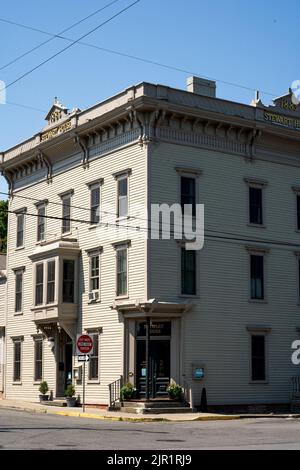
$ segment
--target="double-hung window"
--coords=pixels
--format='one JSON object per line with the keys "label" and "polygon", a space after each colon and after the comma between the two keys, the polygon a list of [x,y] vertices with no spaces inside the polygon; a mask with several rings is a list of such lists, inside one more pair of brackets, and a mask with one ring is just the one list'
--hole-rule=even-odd
{"label": "double-hung window", "polygon": [[196,214],[196,179],[192,177],[181,176],[181,205],[183,214],[195,216]]}
{"label": "double-hung window", "polygon": [[129,212],[129,177],[131,173],[131,169],[128,169],[121,172],[115,173],[114,176],[117,183],[117,218],[123,218],[128,216]]}
{"label": "double-hung window", "polygon": [[24,242],[25,222],[25,215],[26,209],[21,209],[23,210],[19,210],[16,214],[17,220],[16,240],[16,247],[19,248],[23,247],[24,246]]}
{"label": "double-hung window", "polygon": [[43,339],[41,338],[36,338],[34,341],[34,380],[37,382],[42,380],[43,374]]}
{"label": "double-hung window", "polygon": [[99,380],[99,336],[98,332],[96,333],[89,334],[92,336],[93,342],[93,346],[92,350],[90,354],[89,367],[89,380]]}
{"label": "double-hung window", "polygon": [[56,265],[55,260],[51,260],[47,261],[47,304],[52,304],[55,300],[55,271]]}
{"label": "double-hung window", "polygon": [[70,191],[60,195],[61,196],[62,204],[62,234],[70,233],[71,231],[71,213],[72,197],[73,191]]}
{"label": "double-hung window", "polygon": [[41,203],[37,205],[37,240],[38,242],[43,241],[45,240],[46,220],[46,207],[45,203]]}
{"label": "double-hung window", "polygon": [[243,178],[248,187],[248,224],[251,225],[265,227],[264,201],[265,197],[265,192],[268,182],[251,178]]}
{"label": "double-hung window", "polygon": [[91,224],[94,225],[98,224],[100,221],[100,185],[101,184],[98,183],[90,185],[90,198],[91,218]]}
{"label": "double-hung window", "polygon": [[23,339],[19,338],[13,340],[13,381],[16,382],[20,382],[21,380],[21,371],[22,351],[22,340]]}
{"label": "double-hung window", "polygon": [[63,262],[63,302],[66,303],[74,303],[75,301],[75,261],[73,260],[64,259]]}
{"label": "double-hung window", "polygon": [[15,313],[19,313],[22,312],[23,294],[23,280],[24,270],[22,269],[18,269],[20,270],[15,270]]}
{"label": "double-hung window", "polygon": [[251,284],[250,288],[251,292],[251,300],[264,300],[265,296],[264,268],[264,255],[250,254],[250,272]]}
{"label": "double-hung window", "polygon": [[120,244],[115,246],[116,252],[116,296],[119,297],[128,296],[128,251],[129,241],[125,244]]}
{"label": "double-hung window", "polygon": [[253,382],[259,382],[266,381],[266,336],[262,334],[252,334],[251,337],[251,378]]}
{"label": "double-hung window", "polygon": [[37,263],[36,266],[35,287],[35,305],[38,306],[43,304],[44,302],[44,274],[44,263]]}
{"label": "double-hung window", "polygon": [[197,256],[196,251],[192,250],[186,250],[183,246],[181,249],[181,295],[190,295],[192,296],[197,294],[197,268],[196,264]]}

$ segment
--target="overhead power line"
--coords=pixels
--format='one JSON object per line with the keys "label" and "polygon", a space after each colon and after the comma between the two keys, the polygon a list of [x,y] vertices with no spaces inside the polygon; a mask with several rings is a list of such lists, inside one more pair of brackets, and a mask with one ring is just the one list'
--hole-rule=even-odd
{"label": "overhead power line", "polygon": [[[203,75],[202,73],[197,72],[186,69],[180,66],[175,66],[150,59],[130,54],[124,52],[103,47],[93,44],[85,42],[79,40],[78,44],[112,54],[120,56],[134,60],[142,62],[159,67],[186,74],[190,75],[201,76],[209,80],[213,80],[220,83],[230,86],[240,88],[249,91],[255,91],[259,89],[258,87],[254,88],[241,84]],[[51,37],[51,39],[41,43],[41,45],[45,44],[51,40],[56,38],[70,42],[73,42],[73,39],[67,37],[62,35],[66,30],[60,33],[56,34],[50,32],[26,25],[1,18],[0,17],[0,21],[19,27],[41,33]],[[277,95],[269,91],[260,90],[260,92],[264,94],[269,96],[276,97]],[[4,64],[3,69],[11,64],[9,63],[5,65]],[[26,55],[33,51],[27,51]]]}
{"label": "overhead power line", "polygon": [[[218,230],[208,229],[204,229],[205,238],[220,239],[252,243],[256,243],[289,247],[300,248],[300,244],[296,243],[288,242],[277,240],[259,238],[250,238],[243,234]],[[64,221],[63,220],[91,225],[92,220],[79,218],[68,218],[64,217],[34,214],[26,212],[25,215],[44,218]],[[142,231],[151,232],[151,227],[146,227],[127,225],[105,221],[100,221],[99,226],[110,226],[137,231]],[[73,209],[87,210],[90,214],[92,212],[91,208],[80,206],[64,204],[60,202],[52,201],[48,200],[48,203],[55,205],[62,206],[64,205]],[[148,218],[144,218],[135,216],[131,216],[128,218],[149,223],[154,222],[159,222]],[[27,196],[13,195],[16,197],[33,201],[40,201],[40,199],[34,198]],[[105,211],[99,211],[100,213],[109,214],[117,217],[116,213]],[[170,228],[174,229],[174,228],[179,226],[170,221]],[[17,214],[19,210],[12,211],[8,209],[7,213]],[[161,229],[159,229],[160,234],[169,233]],[[7,194],[9,193],[0,192],[0,194]]]}
{"label": "overhead power line", "polygon": [[[0,71],[1,71],[25,57],[31,53],[37,50],[43,46],[51,42],[55,39],[60,37],[60,35],[74,28],[80,24],[116,3],[121,0],[113,0],[99,9],[98,9],[92,13],[76,22],[56,34],[51,34],[49,39],[40,43],[34,47],[20,55],[15,58],[4,65],[0,67]],[[0,21],[9,24],[17,26],[37,32],[45,34],[42,30],[36,28],[26,27],[25,25],[1,18],[0,17]]]}
{"label": "overhead power line", "polygon": [[[5,89],[6,89],[12,86],[41,67],[69,49],[83,39],[87,37],[125,12],[134,6],[142,0],[136,0],[124,8],[120,10],[115,14],[86,33],[77,39],[72,41],[70,44],[51,56],[46,59],[11,82],[6,85]],[[0,92],[4,90],[1,88]]]}

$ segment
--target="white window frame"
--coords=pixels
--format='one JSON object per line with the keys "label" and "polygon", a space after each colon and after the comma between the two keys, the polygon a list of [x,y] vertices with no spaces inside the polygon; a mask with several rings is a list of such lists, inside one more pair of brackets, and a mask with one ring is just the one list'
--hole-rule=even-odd
{"label": "white window frame", "polygon": [[[125,299],[129,298],[129,250],[131,243],[131,241],[125,241],[127,242],[122,242],[113,244],[115,251],[115,295],[116,299]],[[126,294],[124,294],[118,295],[118,261],[117,257],[119,251],[124,251],[122,250],[126,250],[127,254],[126,265],[127,272],[126,270],[127,277],[126,281]]]}
{"label": "white window frame", "polygon": [[[20,267],[22,268],[17,268],[13,270],[14,272],[15,277],[14,290],[14,315],[16,316],[21,315],[23,314],[24,300],[24,277],[25,267]],[[17,275],[18,275],[21,274],[22,276],[22,288],[20,292],[21,292],[21,309],[17,311],[16,308],[16,293],[17,295],[16,286],[17,288],[16,283]]]}
{"label": "white window frame", "polygon": [[[26,220],[26,216],[27,208],[23,208],[16,211],[15,210],[16,218],[16,241],[15,245],[17,251],[18,250],[25,248],[25,236]],[[23,233],[22,240],[22,244],[20,245],[18,245],[18,232],[19,234],[18,227],[18,222],[20,217],[24,218],[23,219],[23,227],[22,231]]]}
{"label": "white window frame", "polygon": [[[12,377],[12,384],[15,385],[21,385],[22,383],[22,375],[23,355],[23,345],[24,337],[22,336],[18,336],[20,337],[12,337],[13,349],[13,358]],[[15,345],[16,343],[20,343],[20,376],[19,380],[15,380]]]}
{"label": "white window frame", "polygon": [[102,196],[102,186],[104,182],[104,178],[100,178],[100,179],[87,183],[88,188],[90,193],[90,214],[92,214],[92,190],[98,188],[99,188],[99,220],[96,224],[92,221],[92,217],[90,217],[91,221],[91,224],[89,228],[97,227],[101,222],[102,216],[101,216]]}
{"label": "white window frame", "polygon": [[[47,218],[46,220],[47,212],[47,201],[41,201],[37,203],[36,202],[37,218],[36,236],[36,240],[38,244],[44,242],[46,239],[46,224]],[[44,215],[43,219],[44,225],[44,233],[43,238],[39,239],[39,211],[40,209],[44,209]]]}
{"label": "white window frame", "polygon": [[[89,259],[89,276],[88,280],[89,284],[89,294],[93,292],[94,292],[98,293],[98,297],[97,300],[90,300],[89,298],[89,303],[97,303],[101,302],[101,261],[102,247],[101,247],[96,250],[92,250],[87,252]],[[99,281],[99,289],[92,289],[92,275],[91,277],[92,271],[92,258],[94,257],[98,257],[99,261],[99,273],[98,277]]]}
{"label": "white window frame", "polygon": [[[72,216],[72,203],[74,192],[73,190],[70,190],[63,193],[59,194],[59,196],[61,199],[62,208],[61,217],[62,217],[61,224],[61,233],[63,237],[70,235],[72,232],[72,220],[71,222]],[[70,226],[68,231],[64,231],[63,229],[64,223],[64,203],[66,199],[69,199],[69,203],[65,205],[70,207],[69,208],[69,217],[67,218]]]}
{"label": "white window frame", "polygon": [[[267,256],[271,250],[263,247],[249,246],[245,247],[248,252],[248,303],[267,304],[268,302],[268,285],[267,281],[268,277],[268,267]],[[252,299],[251,294],[251,256],[259,256],[263,257],[264,263],[264,299]]]}
{"label": "white window frame", "polygon": [[300,198],[300,187],[296,186],[293,186],[292,189],[295,195],[295,214],[294,218],[295,222],[295,232],[300,233],[300,229],[298,227],[298,219],[297,215],[298,203],[298,195]]}
{"label": "white window frame", "polygon": [[[117,186],[116,195],[116,220],[124,220],[129,218],[130,216],[130,177],[132,173],[132,169],[128,169],[121,171],[114,174],[113,175],[116,181]],[[120,198],[119,193],[119,185],[120,181],[124,180],[125,178],[127,181],[127,211],[126,215],[120,215],[119,210],[119,202]]]}
{"label": "white window frame", "polygon": [[[42,380],[43,382],[44,372],[44,340],[42,335],[35,335],[34,337],[33,335],[34,347],[34,355],[33,374],[33,381],[35,384],[39,384]],[[42,344],[42,357],[41,361],[42,365],[42,375],[41,379],[36,379],[36,344],[37,342],[41,342]]]}
{"label": "white window frame", "polygon": [[96,335],[98,338],[98,377],[93,379],[94,378],[90,378],[90,365],[89,363],[88,372],[88,384],[100,384],[100,370],[101,372],[100,363],[100,335],[102,331],[102,329],[101,328],[98,328],[94,329],[89,329],[87,332],[88,334],[92,336],[92,337]]}
{"label": "white window frame", "polygon": [[[53,257],[34,262],[32,266],[33,266],[33,289],[32,293],[33,297],[33,304],[32,309],[36,310],[50,306],[54,306],[58,303],[59,281],[59,257]],[[36,305],[36,266],[43,263],[43,303],[39,305]],[[47,302],[48,275],[48,262],[55,262],[55,274],[54,297],[54,301],[50,303]]]}
{"label": "white window frame", "polygon": [[[35,273],[34,280],[35,278],[34,289],[34,306],[36,307],[40,307],[44,305],[45,305],[45,265],[44,261],[40,261],[36,263],[35,264]],[[38,304],[37,303],[37,298],[36,294],[37,286],[37,270],[38,266],[42,266],[42,272],[43,278],[42,283],[39,284],[39,286],[42,285],[42,302]]]}

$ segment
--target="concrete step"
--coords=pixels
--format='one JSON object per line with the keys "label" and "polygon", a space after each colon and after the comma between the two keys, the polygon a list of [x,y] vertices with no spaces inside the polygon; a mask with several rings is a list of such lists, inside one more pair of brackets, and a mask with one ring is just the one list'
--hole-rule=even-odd
{"label": "concrete step", "polygon": [[189,407],[189,405],[182,403],[184,402],[178,401],[170,401],[166,400],[164,401],[152,401],[148,402],[138,401],[137,402],[133,401],[127,401],[123,402],[122,407],[125,408],[132,408],[134,407],[144,409],[150,408],[153,409],[172,408],[185,407]]}
{"label": "concrete step", "polygon": [[52,401],[46,401],[42,402],[43,405],[55,407],[63,407],[67,406],[67,405],[65,400],[54,400]]}
{"label": "concrete step", "polygon": [[192,412],[191,408],[187,407],[176,407],[156,408],[152,408],[130,407],[123,407],[120,411],[124,413],[137,414],[147,415],[148,414],[157,414],[155,415],[164,414],[173,414],[192,413]]}

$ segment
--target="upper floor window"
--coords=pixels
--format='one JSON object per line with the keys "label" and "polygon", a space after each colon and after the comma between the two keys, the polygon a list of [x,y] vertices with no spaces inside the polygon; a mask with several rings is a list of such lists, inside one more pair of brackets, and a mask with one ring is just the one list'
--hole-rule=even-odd
{"label": "upper floor window", "polygon": [[71,211],[72,197],[73,191],[70,191],[60,195],[61,196],[62,204],[62,234],[70,233],[71,231]]}
{"label": "upper floor window", "polygon": [[252,225],[262,226],[265,224],[264,207],[264,189],[268,184],[266,181],[249,178],[244,179],[248,186],[248,194],[249,212],[248,210],[249,224]]}
{"label": "upper floor window", "polygon": [[[182,212],[189,215],[195,216],[196,214],[196,179],[192,177],[181,176],[181,202]],[[188,206],[190,207],[185,207]]]}
{"label": "upper floor window", "polygon": [[300,230],[300,194],[297,194],[297,222],[297,230]]}
{"label": "upper floor window", "polygon": [[121,172],[115,173],[114,176],[117,182],[117,218],[127,217],[129,212],[129,197],[128,195],[129,177],[131,173],[131,169],[128,169]]}
{"label": "upper floor window", "polygon": [[40,264],[36,264],[35,288],[35,304],[36,306],[41,305],[44,303],[43,295],[44,289],[43,291],[44,279],[44,264],[42,263],[38,263]]}
{"label": "upper floor window", "polygon": [[66,303],[74,303],[75,293],[75,262],[74,260],[70,260],[64,259],[63,262],[63,302]]}
{"label": "upper floor window", "polygon": [[251,299],[256,300],[264,300],[265,296],[264,287],[264,255],[259,255],[251,254],[250,257],[250,266],[251,288]]}
{"label": "upper floor window", "polygon": [[116,297],[128,296],[128,251],[129,241],[124,244],[119,244],[115,245],[116,253]]}
{"label": "upper floor window", "polygon": [[55,300],[55,269],[56,265],[55,260],[51,260],[47,262],[47,304],[53,303]]}
{"label": "upper floor window", "polygon": [[15,312],[18,313],[22,312],[22,307],[23,299],[22,301],[23,293],[23,277],[24,271],[25,270],[21,269],[15,271]]}
{"label": "upper floor window", "polygon": [[196,273],[196,251],[192,250],[186,250],[183,246],[181,249],[181,291],[182,295],[197,295],[196,278],[197,278]]}
{"label": "upper floor window", "polygon": [[24,246],[24,240],[25,220],[25,213],[26,209],[22,209],[16,214],[17,220],[17,226],[16,243],[16,247],[19,248]]}
{"label": "upper floor window", "polygon": [[95,225],[99,223],[100,221],[100,183],[98,183],[90,185],[90,198],[91,218],[91,224]]}
{"label": "upper floor window", "polygon": [[46,218],[46,207],[45,203],[41,203],[37,205],[37,240],[38,242],[43,241],[45,240],[45,236]]}
{"label": "upper floor window", "polygon": [[249,188],[249,220],[250,224],[262,225],[263,223],[263,214],[262,193],[262,188],[250,187]]}

